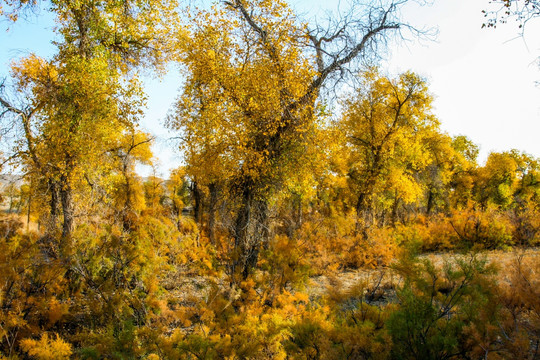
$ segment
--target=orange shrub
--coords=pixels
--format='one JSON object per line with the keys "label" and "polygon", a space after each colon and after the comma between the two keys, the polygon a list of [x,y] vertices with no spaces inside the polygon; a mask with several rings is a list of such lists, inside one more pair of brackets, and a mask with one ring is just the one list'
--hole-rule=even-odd
{"label": "orange shrub", "polygon": [[303,224],[297,234],[297,242],[302,252],[306,254],[309,263],[315,273],[333,272],[341,268],[377,267],[389,264],[396,253],[397,246],[390,228],[372,228],[367,231],[367,238],[356,231],[356,215],[353,211],[347,214],[341,215],[333,213],[329,216],[314,216]]}
{"label": "orange shrub", "polygon": [[393,233],[396,243],[403,245],[414,245],[424,252],[429,251],[445,251],[457,249],[468,249],[472,248],[483,249],[493,249],[500,248],[514,244],[512,235],[515,229],[511,221],[506,214],[495,209],[488,209],[484,211],[468,208],[460,211],[453,211],[450,216],[440,215],[427,219],[423,217],[419,217],[416,222],[410,224],[397,226]]}

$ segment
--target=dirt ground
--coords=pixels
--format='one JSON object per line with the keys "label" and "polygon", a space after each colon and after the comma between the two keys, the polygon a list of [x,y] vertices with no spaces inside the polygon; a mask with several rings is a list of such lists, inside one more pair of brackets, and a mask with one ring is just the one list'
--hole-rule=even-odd
{"label": "dirt ground", "polygon": [[[353,292],[362,287],[369,289],[377,286],[383,289],[395,289],[402,280],[390,267],[378,269],[363,269],[343,271],[330,275],[313,276],[307,286],[307,291],[311,298],[315,298],[324,295],[330,291]],[[478,256],[485,257],[488,263],[495,265],[498,271],[498,279],[505,281],[507,269],[511,268],[513,263],[521,257],[525,262],[536,262],[540,261],[540,248],[533,248],[521,249],[515,248],[508,251],[497,250],[485,251],[478,253]],[[462,255],[447,253],[434,253],[432,254],[424,254],[419,257],[428,259],[437,267],[441,267],[445,262]]]}

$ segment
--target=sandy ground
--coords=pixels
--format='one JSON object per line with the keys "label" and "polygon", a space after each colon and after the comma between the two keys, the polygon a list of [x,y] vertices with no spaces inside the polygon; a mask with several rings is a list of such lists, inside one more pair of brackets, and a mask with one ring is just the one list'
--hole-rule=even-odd
{"label": "sandy ground", "polygon": [[[398,301],[396,290],[401,284],[403,280],[391,267],[376,269],[364,269],[341,271],[332,274],[311,277],[304,289],[288,289],[292,291],[300,291],[307,294],[311,300],[316,301],[322,298],[350,299],[351,304],[363,298],[368,304],[381,306]],[[211,282],[207,277],[193,274],[184,273],[180,268],[176,275],[172,274],[164,281],[163,286],[171,293],[178,303],[194,305],[199,300],[208,301],[215,295]],[[540,262],[540,248],[529,248],[527,249],[514,249],[510,251],[486,251],[477,255],[484,258],[490,263],[494,264],[498,270],[497,281],[506,281],[508,270],[512,268],[516,260],[521,257],[527,263]],[[450,261],[459,255],[448,253],[441,254],[424,254],[419,257],[428,259],[437,267],[441,267],[446,261]],[[215,280],[215,284],[220,291],[226,291],[231,297],[239,296],[238,290],[229,288],[227,278],[224,274]]]}
{"label": "sandy ground", "polygon": [[[396,288],[402,280],[390,267],[378,269],[362,269],[338,272],[337,274],[312,277],[307,287],[307,291],[311,298],[315,298],[324,295],[330,291],[351,292],[358,291],[358,288],[363,288],[368,290],[378,287],[387,291]],[[526,249],[513,249],[509,251],[496,250],[480,252],[477,256],[485,257],[488,263],[495,265],[498,271],[498,276],[499,280],[505,280],[507,272],[520,257],[527,262],[540,262],[540,248],[528,248]],[[440,267],[446,262],[459,255],[448,253],[423,254],[419,257],[429,259],[436,267]]]}

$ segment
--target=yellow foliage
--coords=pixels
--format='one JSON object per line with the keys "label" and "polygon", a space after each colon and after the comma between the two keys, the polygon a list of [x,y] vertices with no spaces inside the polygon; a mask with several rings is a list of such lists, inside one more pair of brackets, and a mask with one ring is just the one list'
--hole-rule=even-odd
{"label": "yellow foliage", "polygon": [[38,360],[57,360],[68,359],[72,353],[72,346],[60,338],[56,333],[56,339],[50,339],[47,333],[43,333],[40,340],[26,339],[21,340],[21,348],[30,356]]}
{"label": "yellow foliage", "polygon": [[[273,35],[268,37],[264,43],[247,38],[242,33],[243,20],[241,14],[233,6],[213,7],[208,11],[198,10],[190,14],[192,32],[182,45],[183,55],[182,62],[190,72],[178,102],[174,116],[170,118],[170,126],[183,132],[183,144],[188,164],[186,171],[200,185],[237,178],[252,179],[251,184],[260,184],[256,191],[267,192],[272,179],[289,179],[302,162],[297,159],[305,153],[303,144],[314,129],[313,104],[309,103],[287,111],[292,113],[287,118],[283,114],[283,107],[295,102],[304,96],[315,73],[305,54],[299,48],[302,44],[297,40],[299,26],[287,5],[281,1],[244,3],[255,19]],[[283,145],[287,155],[275,152],[277,138]]]}
{"label": "yellow foliage", "polygon": [[[23,136],[14,144],[28,181],[18,193],[30,220],[36,215],[42,219],[38,233],[25,233],[17,216],[0,220],[0,358],[67,359],[71,357],[145,359],[384,359],[399,356],[414,329],[417,321],[453,324],[445,332],[428,324],[419,341],[435,332],[436,340],[466,358],[484,357],[487,348],[493,358],[526,358],[538,342],[540,269],[535,262],[516,262],[507,278],[498,284],[479,274],[479,262],[459,262],[460,270],[446,263],[442,272],[432,264],[403,260],[398,266],[404,285],[397,296],[372,300],[373,293],[395,294],[395,288],[382,290],[365,280],[347,289],[329,288],[327,294],[309,295],[310,275],[339,275],[345,268],[386,268],[403,249],[416,246],[422,251],[505,248],[516,244],[533,245],[540,241],[540,167],[538,159],[515,151],[491,154],[483,167],[476,164],[478,148],[463,136],[453,138],[440,131],[425,79],[409,71],[392,78],[373,68],[359,75],[361,86],[343,102],[343,114],[336,123],[318,98],[322,80],[307,25],[301,22],[284,0],[225,1],[205,9],[186,9],[186,24],[176,22],[177,3],[173,1],[55,1],[51,2],[51,10],[57,14],[58,53],[49,60],[30,55],[10,65],[17,96],[27,99],[31,114],[16,114]],[[136,127],[147,103],[135,67],[152,65],[163,70],[161,59],[174,57],[183,65],[185,80],[168,125],[181,132],[186,166],[173,170],[168,181],[151,175],[144,184],[136,172],[136,163],[152,165],[152,137]],[[60,215],[78,220],[79,224],[60,237],[57,224]],[[197,219],[182,214],[190,207],[197,208]],[[452,301],[468,300],[448,312]]]}
{"label": "yellow foliage", "polygon": [[357,211],[359,222],[365,228],[370,226],[369,216],[363,215],[380,209],[393,212],[392,222],[395,221],[397,207],[401,203],[408,205],[416,202],[424,194],[424,187],[417,174],[436,160],[436,156],[432,156],[430,146],[438,134],[439,122],[431,113],[433,99],[428,91],[426,82],[419,76],[411,72],[404,73],[395,78],[390,78],[381,74],[377,68],[371,68],[360,76],[362,84],[354,94],[344,101],[345,110],[343,116],[336,125],[342,133],[342,148],[339,155],[346,159],[346,175],[353,198],[352,202]]}

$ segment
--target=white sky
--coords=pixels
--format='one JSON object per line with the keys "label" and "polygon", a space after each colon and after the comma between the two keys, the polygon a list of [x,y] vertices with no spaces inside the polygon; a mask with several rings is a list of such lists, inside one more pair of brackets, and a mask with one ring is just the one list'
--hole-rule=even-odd
{"label": "white sky", "polygon": [[422,8],[414,12],[414,17],[430,26],[439,26],[438,42],[424,45],[416,45],[395,50],[390,63],[391,68],[401,70],[411,69],[430,79],[430,91],[436,95],[435,112],[441,121],[442,128],[453,135],[464,134],[481,146],[480,160],[484,160],[490,151],[503,151],[515,148],[540,157],[540,88],[534,85],[540,78],[540,72],[536,60],[540,53],[540,18],[528,23],[524,37],[517,37],[519,29],[514,21],[493,29],[480,29],[484,20],[481,10],[485,8],[487,0],[439,0],[430,8]]}
{"label": "white sky", "polygon": [[[540,158],[540,141],[536,140],[540,133],[540,88],[535,87],[535,81],[540,81],[540,72],[535,60],[540,54],[540,18],[528,24],[523,38],[516,38],[518,33],[517,24],[512,22],[494,29],[480,29],[484,19],[480,11],[488,6],[488,0],[435,0],[433,5],[428,7],[410,6],[404,14],[404,19],[419,27],[438,27],[439,33],[437,42],[409,42],[406,46],[394,47],[384,67],[395,73],[411,69],[429,79],[430,91],[436,96],[435,112],[441,121],[442,128],[451,135],[464,134],[481,147],[480,161],[484,161],[490,151],[502,151],[516,148]],[[161,126],[176,96],[181,79],[173,65],[171,71],[164,80],[149,79],[145,81],[149,98],[147,115],[141,125],[159,137],[154,149],[160,163],[158,174],[178,166],[182,160],[174,152],[174,142],[165,140],[176,134],[170,134]],[[5,33],[6,23],[0,25],[0,78],[8,74],[7,66],[11,60],[32,52],[48,58],[55,50],[51,44],[53,23],[50,16],[42,12],[41,17],[21,21]],[[292,0],[292,6],[300,11],[313,14],[320,10],[337,7],[338,1],[308,0]]]}

